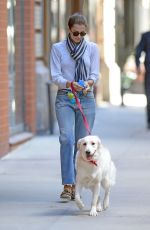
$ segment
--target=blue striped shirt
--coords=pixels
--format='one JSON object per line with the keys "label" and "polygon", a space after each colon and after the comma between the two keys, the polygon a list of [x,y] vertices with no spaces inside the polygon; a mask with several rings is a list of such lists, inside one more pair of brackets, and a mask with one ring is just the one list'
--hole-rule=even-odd
{"label": "blue striped shirt", "polygon": [[[65,89],[66,87],[66,82],[69,81],[69,82],[74,81],[75,71],[75,60],[71,57],[66,45],[66,40],[63,40],[63,41],[53,44],[50,55],[50,64],[51,78],[52,82],[56,84],[57,85],[59,89]],[[97,46],[95,43],[87,41],[87,47],[85,51],[83,56],[86,67],[87,73],[87,80],[91,79],[96,83],[99,77],[99,65],[100,61],[99,56],[99,51]]]}

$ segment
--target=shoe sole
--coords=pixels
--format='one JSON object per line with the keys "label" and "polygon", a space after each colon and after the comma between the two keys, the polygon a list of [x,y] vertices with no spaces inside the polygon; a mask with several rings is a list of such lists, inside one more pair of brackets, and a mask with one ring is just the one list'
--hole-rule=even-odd
{"label": "shoe sole", "polygon": [[66,200],[71,200],[71,196],[67,196],[63,195],[65,196],[60,196],[61,199]]}

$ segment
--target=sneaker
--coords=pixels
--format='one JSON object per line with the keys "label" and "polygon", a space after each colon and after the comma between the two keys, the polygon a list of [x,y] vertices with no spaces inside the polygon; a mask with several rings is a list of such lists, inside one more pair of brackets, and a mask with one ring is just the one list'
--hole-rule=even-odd
{"label": "sneaker", "polygon": [[72,189],[71,200],[75,200],[75,185],[72,185]]}
{"label": "sneaker", "polygon": [[60,196],[60,198],[68,200],[71,200],[72,198],[72,186],[70,185],[64,185],[64,189]]}

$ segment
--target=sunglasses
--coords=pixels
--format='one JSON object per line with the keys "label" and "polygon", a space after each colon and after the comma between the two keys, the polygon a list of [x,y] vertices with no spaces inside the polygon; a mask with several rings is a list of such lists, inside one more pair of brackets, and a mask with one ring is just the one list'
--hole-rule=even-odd
{"label": "sunglasses", "polygon": [[71,31],[73,35],[73,36],[77,37],[75,36],[79,36],[79,33],[81,37],[82,35],[82,37],[86,35],[86,32],[83,31],[81,32],[76,31],[74,32]]}

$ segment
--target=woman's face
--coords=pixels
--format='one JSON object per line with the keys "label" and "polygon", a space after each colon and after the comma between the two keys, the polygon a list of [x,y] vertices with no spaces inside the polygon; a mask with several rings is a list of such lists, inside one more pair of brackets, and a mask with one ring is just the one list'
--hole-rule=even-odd
{"label": "woman's face", "polygon": [[84,35],[85,37],[86,33],[86,26],[84,25],[74,24],[69,30],[70,36],[73,41],[73,42],[78,43],[80,42]]}

